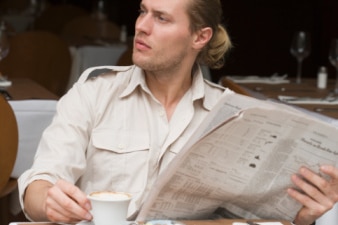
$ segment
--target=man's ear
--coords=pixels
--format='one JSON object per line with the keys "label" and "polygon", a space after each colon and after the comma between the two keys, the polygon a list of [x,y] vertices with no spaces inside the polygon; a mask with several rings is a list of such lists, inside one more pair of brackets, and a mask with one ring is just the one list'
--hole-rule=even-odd
{"label": "man's ear", "polygon": [[200,31],[195,32],[193,43],[193,48],[200,50],[209,42],[212,37],[213,33],[212,29],[210,27],[206,27],[199,30]]}

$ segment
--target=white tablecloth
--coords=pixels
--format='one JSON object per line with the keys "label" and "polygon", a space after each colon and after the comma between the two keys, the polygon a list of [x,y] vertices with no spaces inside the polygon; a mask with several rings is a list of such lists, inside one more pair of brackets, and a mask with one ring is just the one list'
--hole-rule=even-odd
{"label": "white tablecloth", "polygon": [[84,70],[90,67],[97,66],[116,65],[120,56],[127,50],[127,45],[123,44],[113,44],[105,46],[92,46],[70,47],[71,52],[73,61],[72,66],[70,77],[67,90],[72,87],[72,86],[77,80],[81,74]]}
{"label": "white tablecloth", "polygon": [[19,139],[18,152],[16,162],[14,168],[10,177],[17,178],[26,170],[31,167],[39,141],[44,130],[51,122],[56,110],[56,106],[57,100],[51,100],[13,100],[9,101],[9,102],[15,114],[17,121],[19,133]]}
{"label": "white tablecloth", "polygon": [[336,204],[335,204],[334,208],[333,208],[328,212],[321,217],[316,221],[316,225],[337,225],[338,223],[338,203]]}

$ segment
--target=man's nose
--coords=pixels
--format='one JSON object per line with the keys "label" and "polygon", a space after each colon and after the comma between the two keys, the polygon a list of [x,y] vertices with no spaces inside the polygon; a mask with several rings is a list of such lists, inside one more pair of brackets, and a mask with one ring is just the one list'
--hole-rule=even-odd
{"label": "man's nose", "polygon": [[139,17],[136,22],[136,31],[143,32],[149,34],[151,31],[153,24],[153,22],[150,14],[146,14],[146,15]]}

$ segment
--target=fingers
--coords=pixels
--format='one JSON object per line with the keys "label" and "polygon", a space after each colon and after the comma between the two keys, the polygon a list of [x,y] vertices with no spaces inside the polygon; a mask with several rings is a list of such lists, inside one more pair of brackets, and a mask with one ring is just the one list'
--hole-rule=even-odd
{"label": "fingers", "polygon": [[326,195],[327,196],[335,202],[338,202],[338,168],[335,167],[330,165],[322,165],[320,169],[322,173],[323,173],[329,176],[330,178],[328,181],[321,186],[321,189]]}
{"label": "fingers", "polygon": [[86,196],[82,191],[72,184],[66,182],[60,179],[53,187],[49,189],[47,196],[46,205],[46,212],[47,216],[51,221],[58,222],[75,222],[83,220],[90,220],[93,218],[89,212],[90,208],[90,203]]}
{"label": "fingers", "polygon": [[303,205],[295,218],[296,224],[310,224],[321,216],[326,212],[331,209],[338,200],[338,168],[328,165],[324,165],[320,167],[321,174],[315,173],[308,169],[304,167],[300,168],[298,175],[294,174],[291,178],[293,182],[296,186],[298,190],[291,188],[290,187],[287,191],[290,196]]}
{"label": "fingers", "polygon": [[322,192],[321,192],[315,187],[302,178],[298,175],[293,175],[291,179],[292,179],[293,183],[297,186],[299,190],[291,189],[291,188],[287,190],[288,194],[307,208],[308,208],[309,213],[313,216],[319,216],[324,213],[331,207],[330,203]]}
{"label": "fingers", "polygon": [[296,186],[298,190],[291,188],[287,190],[288,194],[296,200],[303,205],[300,215],[307,220],[316,219],[332,208],[337,200],[336,196],[338,191],[337,178],[338,172],[336,168],[329,166],[324,166],[321,169],[322,172],[330,177],[329,179],[325,178],[320,175],[315,173],[308,169],[304,167],[300,168],[298,175],[294,175],[291,177],[292,181]]}
{"label": "fingers", "polygon": [[328,175],[334,179],[338,179],[338,168],[335,167],[331,165],[322,165],[320,168],[322,172],[323,172]]}
{"label": "fingers", "polygon": [[60,206],[62,205],[57,204],[53,199],[49,198],[48,201],[46,210],[46,214],[49,220],[53,222],[61,222],[70,223],[80,221],[80,219],[75,217],[66,211]]}
{"label": "fingers", "polygon": [[60,190],[72,199],[81,207],[89,211],[91,208],[90,202],[86,196],[79,188],[74,185],[67,182],[63,180],[59,180],[56,184],[57,188],[58,186]]}
{"label": "fingers", "polygon": [[[338,201],[338,169],[332,166],[326,165],[320,168],[321,171],[324,175],[324,177],[315,173],[312,171],[304,167],[300,168],[299,172],[302,177],[311,184],[311,186],[315,187],[333,204]],[[317,192],[309,192],[313,195],[309,195],[312,197],[317,200],[322,199],[323,199],[321,195],[317,197]]]}
{"label": "fingers", "polygon": [[292,177],[293,182],[305,193],[317,202],[325,206],[330,208],[333,207],[334,201],[329,194],[331,189],[329,182],[321,176],[304,167],[302,167],[299,171],[300,176],[304,179],[302,179],[296,175],[296,177]]}
{"label": "fingers", "polygon": [[301,193],[294,189],[290,188],[287,191],[289,195],[301,204],[304,206],[299,210],[297,215],[294,221],[295,224],[310,224],[322,215],[325,211],[324,207],[322,207],[314,201],[308,196]]}

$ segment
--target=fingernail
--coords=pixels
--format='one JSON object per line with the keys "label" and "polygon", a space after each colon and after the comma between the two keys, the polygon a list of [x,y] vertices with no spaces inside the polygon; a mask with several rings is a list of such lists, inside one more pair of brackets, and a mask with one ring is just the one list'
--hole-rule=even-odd
{"label": "fingernail", "polygon": [[90,203],[86,203],[85,205],[85,209],[89,210],[87,211],[91,210],[91,204]]}
{"label": "fingernail", "polygon": [[92,215],[89,213],[88,212],[85,216],[85,219],[88,220],[92,220]]}
{"label": "fingernail", "polygon": [[327,165],[321,165],[320,169],[321,167],[321,171],[322,170],[326,171],[329,170],[329,166]]}

